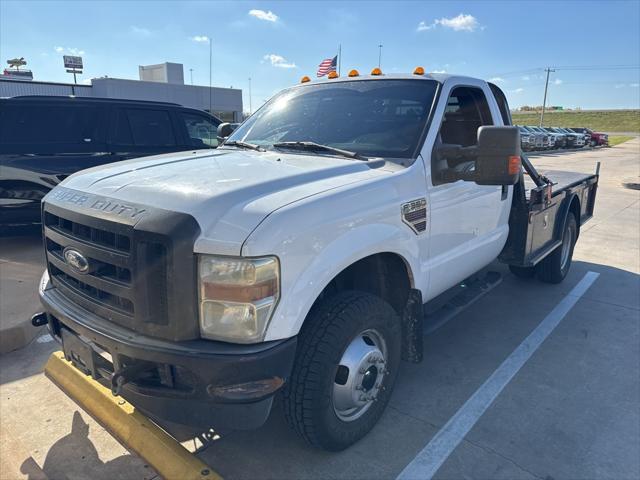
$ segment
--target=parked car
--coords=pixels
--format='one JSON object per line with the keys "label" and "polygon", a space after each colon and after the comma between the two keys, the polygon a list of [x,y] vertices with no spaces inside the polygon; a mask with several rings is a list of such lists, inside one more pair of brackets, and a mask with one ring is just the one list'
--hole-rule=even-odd
{"label": "parked car", "polygon": [[537,132],[542,135],[542,149],[547,150],[551,149],[555,147],[555,142],[551,135],[546,131],[542,128],[537,126],[527,126],[531,130]]}
{"label": "parked car", "polygon": [[562,148],[566,148],[567,142],[567,135],[563,133],[554,131],[552,127],[541,127],[550,134],[554,142],[554,145],[556,149]]}
{"label": "parked car", "polygon": [[[277,94],[234,131],[218,151],[187,152],[102,166],[71,176],[47,195],[42,203],[47,268],[38,288],[45,311],[33,317],[34,325],[46,325],[74,367],[110,388],[112,393],[157,419],[204,428],[255,428],[266,422],[277,394],[287,422],[308,444],[333,451],[344,450],[372,430],[389,402],[403,361],[420,362],[423,357],[423,305],[499,259],[516,275],[559,284],[568,274],[580,228],[594,213],[598,175],[569,172],[538,172],[521,153],[518,128],[513,127],[506,97],[499,88],[476,78],[424,74],[348,77],[300,84]],[[86,381],[74,394],[79,398],[90,385]],[[55,410],[57,400],[50,400],[47,408]]]}
{"label": "parked car", "polygon": [[535,150],[535,135],[522,126],[518,126],[518,127],[520,133],[521,147],[523,151],[528,151]]}
{"label": "parked car", "polygon": [[599,132],[595,132],[588,128],[581,128],[573,127],[569,129],[574,132],[579,133],[587,134],[590,136],[589,141],[590,145],[594,147],[597,146],[608,146],[609,142],[608,138],[608,134]]}
{"label": "parked car", "polygon": [[563,133],[567,135],[568,145],[569,147],[580,148],[585,146],[586,142],[586,138],[584,134],[575,132],[563,127],[555,127],[555,130]]}
{"label": "parked car", "polygon": [[528,126],[523,126],[523,128],[533,136],[533,146],[534,146],[533,150],[543,150],[545,146],[545,135],[540,132],[535,130]]}
{"label": "parked car", "polygon": [[576,148],[578,143],[578,139],[579,135],[574,132],[570,132],[563,129],[559,127],[549,127],[555,132],[565,135],[566,141],[565,148]]}
{"label": "parked car", "polygon": [[111,99],[43,96],[22,96],[0,100],[0,224],[25,224],[40,221],[40,201],[48,191],[71,174],[86,168],[136,157],[194,149],[209,149],[217,146],[217,128],[221,121],[205,112],[169,103]]}

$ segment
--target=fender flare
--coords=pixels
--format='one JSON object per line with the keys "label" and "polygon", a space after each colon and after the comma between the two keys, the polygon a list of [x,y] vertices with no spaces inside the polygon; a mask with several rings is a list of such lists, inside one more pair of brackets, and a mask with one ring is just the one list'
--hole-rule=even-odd
{"label": "fender flare", "polygon": [[[398,255],[404,262],[410,277],[410,286],[413,290],[421,287],[415,284],[416,274],[419,274],[419,249],[411,231],[391,224],[370,224],[350,230],[335,239],[314,256],[312,262],[302,268],[299,275],[286,287],[287,297],[282,299],[268,327],[265,340],[273,340],[298,334],[313,305],[330,282],[344,270],[358,261],[375,254],[388,253]],[[289,325],[287,333],[279,325]],[[358,245],[358,250],[354,251],[354,245]],[[304,300],[296,302],[295,298]]]}
{"label": "fender flare", "polygon": [[[578,206],[578,213],[581,207],[580,203],[580,199],[576,193],[572,193],[564,199],[561,206],[561,209],[558,213],[558,219],[561,219],[561,222],[556,222],[556,238],[561,239],[563,234],[568,217],[571,211],[571,206],[575,200]],[[576,241],[578,237],[580,232],[580,222],[579,213],[578,214],[578,218],[576,218],[577,224],[577,232]]]}

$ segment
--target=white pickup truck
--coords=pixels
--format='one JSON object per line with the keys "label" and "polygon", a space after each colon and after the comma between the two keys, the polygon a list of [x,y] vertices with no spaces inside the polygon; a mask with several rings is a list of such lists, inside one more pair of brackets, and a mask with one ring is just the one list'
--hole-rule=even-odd
{"label": "white pickup truck", "polygon": [[[499,258],[517,275],[558,283],[566,276],[581,225],[593,215],[598,176],[563,172],[538,174],[520,151],[518,128],[512,126],[506,98],[497,86],[472,78],[416,72],[412,75],[357,75],[300,84],[277,94],[232,133],[218,149],[167,154],[101,166],[72,175],[47,195],[42,207],[47,266],[39,291],[45,311],[33,318],[34,325],[46,324],[72,364],[156,419],[203,427],[253,428],[268,418],[275,394],[281,392],[286,420],[309,443],[330,450],[340,450],[359,440],[374,426],[386,407],[403,360],[417,363],[422,357],[423,305]],[[229,125],[221,125],[218,135],[227,136]]]}

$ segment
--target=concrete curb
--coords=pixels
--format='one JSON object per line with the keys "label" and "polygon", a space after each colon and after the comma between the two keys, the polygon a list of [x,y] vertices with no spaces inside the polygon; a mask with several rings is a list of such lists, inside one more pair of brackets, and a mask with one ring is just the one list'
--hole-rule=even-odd
{"label": "concrete curb", "polygon": [[207,465],[186,449],[172,437],[122,398],[113,396],[110,390],[77,369],[66,359],[60,350],[51,355],[45,367],[45,375],[90,415],[101,424],[119,441],[127,448],[139,455],[163,478],[169,480],[223,480],[220,476]]}
{"label": "concrete curb", "polygon": [[0,329],[0,355],[9,353],[24,347],[33,341],[33,339],[45,332],[44,327],[33,327],[29,317],[25,321],[4,329]]}

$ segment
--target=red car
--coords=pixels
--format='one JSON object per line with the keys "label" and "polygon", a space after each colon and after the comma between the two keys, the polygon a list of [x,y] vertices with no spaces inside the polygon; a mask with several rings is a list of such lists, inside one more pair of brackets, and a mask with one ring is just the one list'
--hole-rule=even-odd
{"label": "red car", "polygon": [[590,143],[592,147],[599,146],[608,146],[609,144],[608,135],[604,133],[599,132],[595,132],[587,128],[571,128],[569,129],[577,133],[588,134],[591,136]]}

